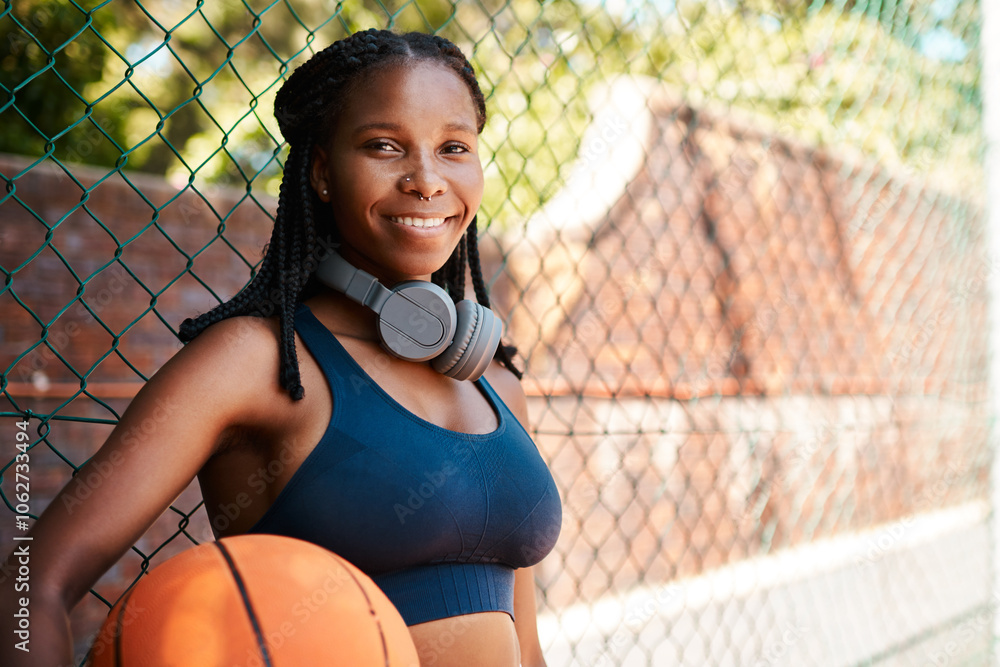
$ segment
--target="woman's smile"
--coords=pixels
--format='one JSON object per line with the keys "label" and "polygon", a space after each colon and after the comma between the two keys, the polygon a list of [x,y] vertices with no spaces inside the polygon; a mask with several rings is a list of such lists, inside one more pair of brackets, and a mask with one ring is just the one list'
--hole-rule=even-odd
{"label": "woman's smile", "polygon": [[437,228],[445,223],[446,218],[436,218],[392,217],[391,220],[396,223],[411,227],[425,228]]}

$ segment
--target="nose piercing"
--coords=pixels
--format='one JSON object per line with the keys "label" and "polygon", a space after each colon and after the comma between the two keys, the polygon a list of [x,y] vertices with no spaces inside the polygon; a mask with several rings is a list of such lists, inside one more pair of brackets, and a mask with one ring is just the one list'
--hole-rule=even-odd
{"label": "nose piercing", "polygon": [[[418,197],[421,202],[425,199],[428,201],[431,201],[431,196],[426,197],[426,198],[421,194],[418,193]],[[411,179],[410,177],[405,177],[404,182],[410,183]]]}

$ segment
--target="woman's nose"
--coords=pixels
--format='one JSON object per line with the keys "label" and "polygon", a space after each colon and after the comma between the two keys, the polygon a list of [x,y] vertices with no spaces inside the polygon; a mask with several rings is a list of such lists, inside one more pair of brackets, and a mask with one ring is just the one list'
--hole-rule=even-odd
{"label": "woman's nose", "polygon": [[420,199],[426,199],[443,194],[447,191],[447,182],[442,174],[438,165],[434,164],[433,157],[423,156],[418,156],[413,162],[410,170],[401,181],[403,191],[417,195]]}

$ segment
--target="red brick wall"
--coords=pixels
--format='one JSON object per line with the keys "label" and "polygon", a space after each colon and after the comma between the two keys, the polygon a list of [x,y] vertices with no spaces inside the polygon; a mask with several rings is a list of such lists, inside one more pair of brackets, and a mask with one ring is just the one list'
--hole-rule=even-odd
{"label": "red brick wall", "polygon": [[[18,355],[44,335],[66,362],[39,348],[13,366],[9,379],[16,383],[30,382],[35,371],[43,372],[50,383],[64,391],[63,382],[79,386],[78,375],[87,374],[88,383],[137,382],[154,371],[180,347],[173,333],[184,318],[197,315],[219,302],[197,280],[206,282],[225,300],[246,283],[250,276],[248,263],[257,263],[269,233],[274,202],[255,194],[259,202],[235,191],[198,193],[188,187],[180,192],[161,180],[134,174],[106,176],[103,171],[73,166],[72,178],[50,163],[42,163],[24,172],[30,161],[11,156],[0,157],[0,172],[13,184],[0,207],[0,264],[13,274],[9,288],[0,298],[0,308],[4,355]],[[214,240],[221,224],[232,248]],[[129,369],[112,347],[137,368]]]}

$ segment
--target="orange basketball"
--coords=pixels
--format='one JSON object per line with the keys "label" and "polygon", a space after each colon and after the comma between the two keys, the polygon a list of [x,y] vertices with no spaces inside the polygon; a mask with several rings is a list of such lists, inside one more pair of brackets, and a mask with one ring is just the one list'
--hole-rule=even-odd
{"label": "orange basketball", "polygon": [[93,644],[90,663],[95,667],[190,667],[224,665],[228,667],[297,667],[315,665],[418,667],[417,653],[402,617],[374,582],[349,562],[311,542],[271,535],[240,535],[193,547],[149,571],[113,608]]}

